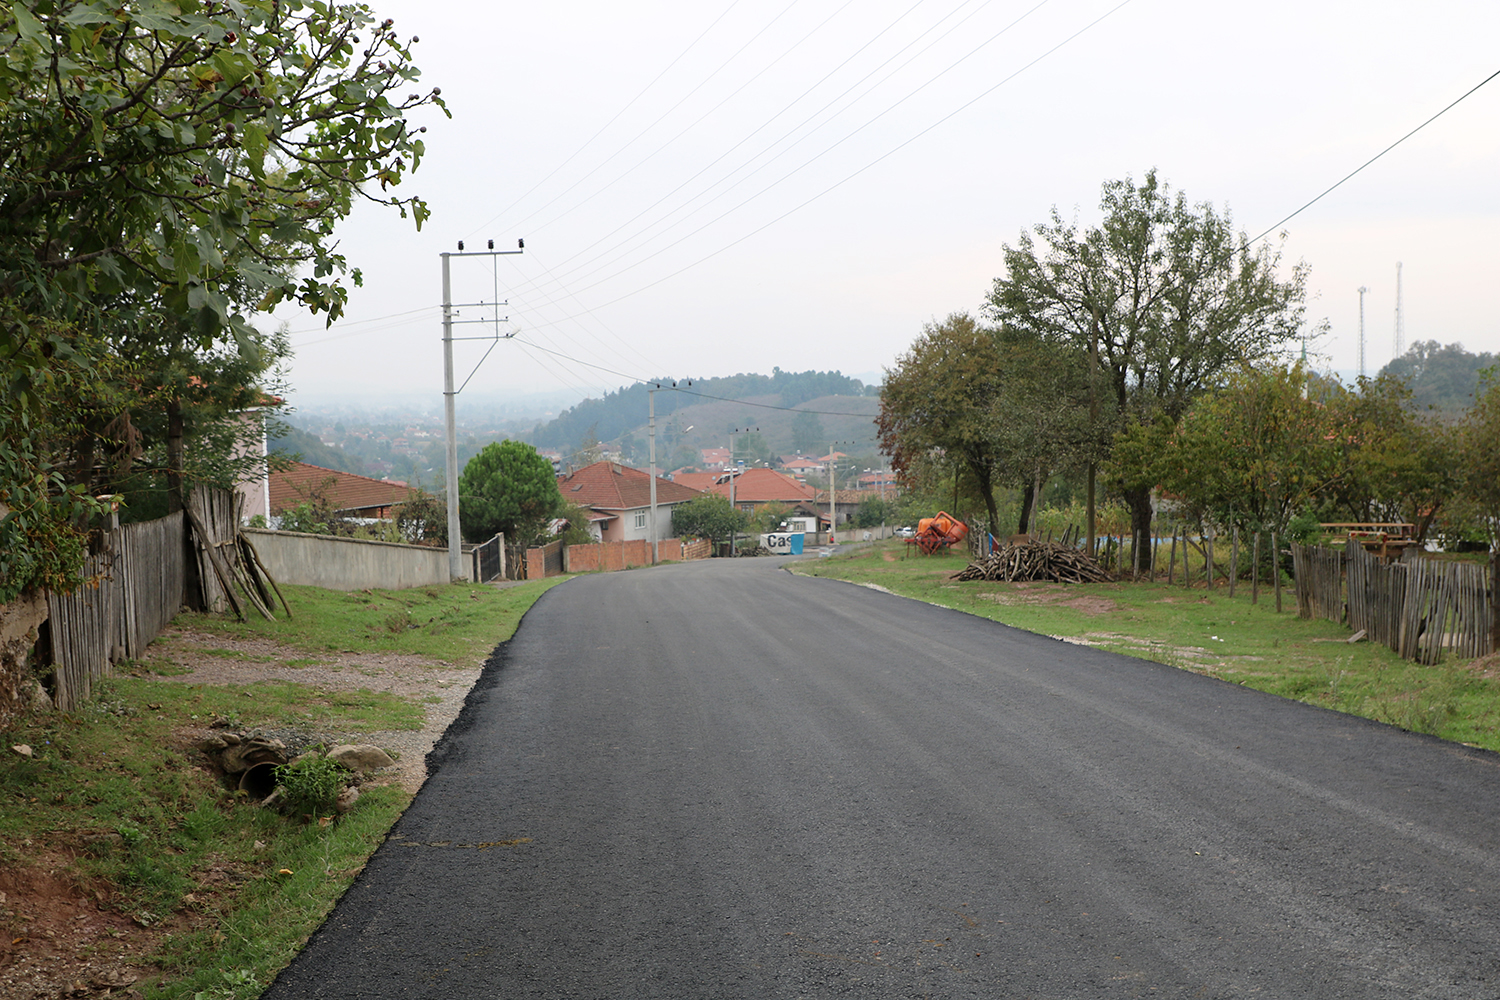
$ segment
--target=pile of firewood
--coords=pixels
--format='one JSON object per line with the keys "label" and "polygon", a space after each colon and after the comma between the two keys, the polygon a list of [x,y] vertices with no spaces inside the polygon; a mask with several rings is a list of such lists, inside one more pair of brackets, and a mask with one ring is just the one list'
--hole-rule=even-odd
{"label": "pile of firewood", "polygon": [[988,556],[974,562],[953,578],[960,581],[984,580],[994,582],[1043,581],[1065,583],[1095,583],[1113,581],[1113,576],[1083,550],[1059,543],[1032,541],[1032,542],[999,546]]}

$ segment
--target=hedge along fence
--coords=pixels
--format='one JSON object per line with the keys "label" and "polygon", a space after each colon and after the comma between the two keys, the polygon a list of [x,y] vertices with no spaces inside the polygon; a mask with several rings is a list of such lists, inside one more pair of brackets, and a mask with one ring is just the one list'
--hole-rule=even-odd
{"label": "hedge along fence", "polygon": [[1345,550],[1292,545],[1299,613],[1303,618],[1322,617],[1346,624],[1405,658],[1426,664],[1437,663],[1445,649],[1462,658],[1482,657],[1496,650],[1500,619],[1497,594],[1500,589],[1500,561],[1493,556],[1489,566],[1426,559],[1410,549],[1401,561],[1384,562],[1357,545]]}

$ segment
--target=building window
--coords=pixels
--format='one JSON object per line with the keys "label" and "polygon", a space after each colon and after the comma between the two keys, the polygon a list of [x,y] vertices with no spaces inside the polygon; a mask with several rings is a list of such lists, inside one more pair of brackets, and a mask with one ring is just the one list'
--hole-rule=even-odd
{"label": "building window", "polygon": [[635,514],[635,527],[638,529],[642,529],[646,527],[647,519],[647,514],[644,512],[639,512]]}

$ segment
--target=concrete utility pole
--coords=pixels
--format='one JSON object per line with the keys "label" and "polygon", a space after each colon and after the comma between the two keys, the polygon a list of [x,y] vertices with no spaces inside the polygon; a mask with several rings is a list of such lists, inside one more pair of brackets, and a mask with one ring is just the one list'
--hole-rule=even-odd
{"label": "concrete utility pole", "polygon": [[652,564],[656,565],[659,560],[659,533],[657,529],[656,447],[654,394],[659,386],[653,385],[648,388],[649,477],[650,519],[650,532],[652,552]]}
{"label": "concrete utility pole", "polygon": [[[735,460],[734,453],[734,438],[738,433],[758,432],[758,427],[732,428],[729,434],[730,445],[729,454],[730,467],[729,496],[732,511],[736,509],[735,502],[736,483],[738,472],[738,465]],[[730,545],[730,556],[734,557],[736,533],[731,529]]]}
{"label": "concrete utility pole", "polygon": [[851,440],[830,441],[828,461],[829,483],[830,522],[829,541],[830,546],[836,546],[836,444],[853,444]]}
{"label": "concrete utility pole", "polygon": [[[500,337],[499,323],[505,321],[499,315],[500,302],[496,293],[496,301],[456,304],[495,308],[495,316],[470,320],[455,320],[455,305],[452,301],[450,257],[488,256],[492,257],[523,253],[524,241],[518,241],[518,249],[513,251],[494,251],[494,240],[489,240],[487,251],[465,252],[463,241],[458,241],[458,253],[440,253],[441,268],[444,375],[445,451],[445,480],[448,533],[448,557],[450,580],[457,581],[463,577],[459,510],[455,399],[463,387],[454,388],[453,345],[455,340],[491,340],[495,342],[512,337],[513,333]],[[452,329],[455,323],[494,323],[496,332],[490,337],[453,338]],[[489,355],[487,350],[474,371]],[[496,274],[495,286],[498,293],[498,278]]]}

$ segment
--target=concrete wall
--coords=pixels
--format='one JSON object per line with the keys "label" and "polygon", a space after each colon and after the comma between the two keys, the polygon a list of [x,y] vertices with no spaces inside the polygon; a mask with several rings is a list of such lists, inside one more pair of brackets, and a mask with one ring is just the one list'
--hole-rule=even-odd
{"label": "concrete wall", "polygon": [[[447,549],[281,531],[242,529],[277,583],[317,586],[335,590],[350,591],[368,588],[402,589],[450,582]],[[462,560],[461,579],[468,579],[472,571],[468,557]]]}

